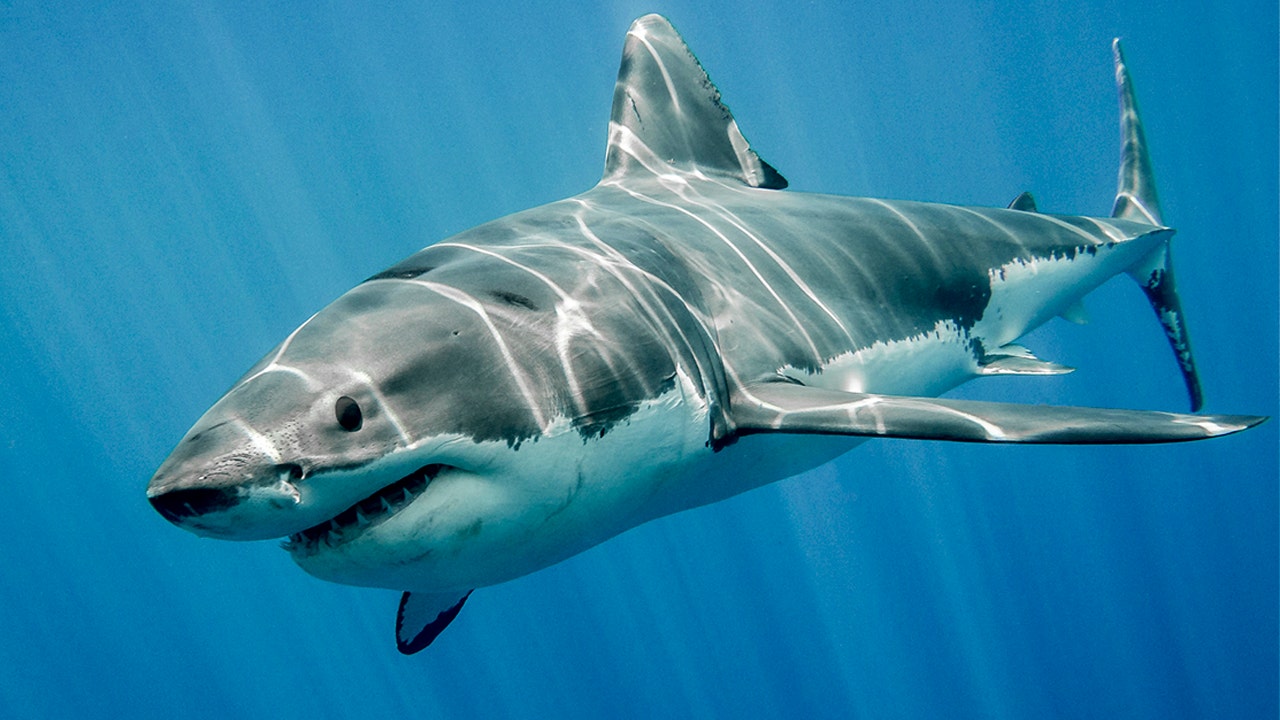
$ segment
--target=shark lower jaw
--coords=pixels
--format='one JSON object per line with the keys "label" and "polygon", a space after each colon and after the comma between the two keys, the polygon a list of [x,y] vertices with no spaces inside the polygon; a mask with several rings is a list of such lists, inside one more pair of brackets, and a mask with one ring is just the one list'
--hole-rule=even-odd
{"label": "shark lower jaw", "polygon": [[413,504],[439,474],[449,469],[447,465],[436,463],[422,466],[413,472],[386,486],[331,518],[291,535],[282,543],[282,547],[297,559],[312,556],[341,547],[354,541],[368,530],[375,527]]}

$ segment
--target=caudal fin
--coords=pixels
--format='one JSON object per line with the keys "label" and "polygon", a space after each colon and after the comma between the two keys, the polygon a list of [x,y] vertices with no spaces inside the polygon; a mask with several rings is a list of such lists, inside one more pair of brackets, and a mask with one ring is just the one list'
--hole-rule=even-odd
{"label": "caudal fin", "polygon": [[[1122,145],[1117,194],[1112,213],[1113,217],[1156,225],[1163,225],[1150,159],[1131,78],[1124,57],[1119,38],[1113,41],[1116,78],[1119,95]],[[1184,378],[1193,412],[1203,407],[1203,395],[1190,344],[1184,313],[1177,293],[1171,252],[1167,240],[1128,272],[1143,289],[1164,330]]]}

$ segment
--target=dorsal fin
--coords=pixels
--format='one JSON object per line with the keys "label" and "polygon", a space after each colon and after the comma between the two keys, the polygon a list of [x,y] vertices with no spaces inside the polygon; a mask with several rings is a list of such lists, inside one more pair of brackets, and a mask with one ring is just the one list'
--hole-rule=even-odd
{"label": "dorsal fin", "polygon": [[1017,210],[1027,212],[1038,212],[1036,204],[1033,195],[1029,192],[1022,192],[1009,204],[1008,209]]}
{"label": "dorsal fin", "polygon": [[656,175],[674,171],[736,180],[752,187],[782,189],[788,182],[750,148],[728,109],[721,103],[719,92],[667,18],[652,13],[636,20],[628,30],[613,100],[604,181],[618,181],[635,174]]}

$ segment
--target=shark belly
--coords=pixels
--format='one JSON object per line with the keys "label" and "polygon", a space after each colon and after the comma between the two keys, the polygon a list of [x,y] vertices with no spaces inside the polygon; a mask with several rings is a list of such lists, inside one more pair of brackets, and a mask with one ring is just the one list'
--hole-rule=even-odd
{"label": "shark belly", "polygon": [[[685,496],[696,469],[717,454],[707,445],[708,407],[694,383],[681,371],[671,389],[639,406],[627,419],[600,435],[585,439],[566,422],[556,423],[534,441],[524,443],[516,450],[495,441],[479,452],[492,460],[474,469],[446,472],[433,479],[418,501],[379,524],[333,545],[290,548],[295,562],[308,573],[325,580],[354,585],[432,592],[464,591],[508,581],[562,561],[647,520],[692,506]],[[405,555],[406,543],[424,550]],[[722,491],[732,495],[748,488],[739,487]]]}

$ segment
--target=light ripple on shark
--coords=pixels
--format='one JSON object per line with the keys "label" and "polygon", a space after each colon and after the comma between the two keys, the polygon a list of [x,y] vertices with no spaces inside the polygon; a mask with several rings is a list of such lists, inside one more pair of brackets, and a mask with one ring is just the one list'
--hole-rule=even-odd
{"label": "light ripple on shark", "polygon": [[1057,315],[1080,318],[1080,298],[1114,275],[1127,272],[1143,287],[1171,341],[1196,412],[1202,399],[1167,249],[1173,231],[1163,226],[1132,86],[1118,43],[1114,45],[1123,141],[1119,188],[1112,218],[1041,215],[1028,193],[999,209],[782,192],[787,181],[751,149],[699,63],[664,17],[639,18],[628,32],[614,96],[603,180],[583,194],[485,224],[421,251],[347,292],[296,330],[199,419],[152,478],[147,496],[162,516],[199,535],[246,540],[288,536],[285,546],[302,568],[321,579],[404,590],[396,624],[397,646],[408,654],[425,648],[453,620],[472,590],[542,569],[650,519],[719,500],[817,466],[872,436],[988,442],[1133,443],[1190,440],[1237,432],[1264,418],[1024,405],[933,398],[976,376],[1001,374],[1056,374],[1071,369],[1041,360],[1013,341]]}

